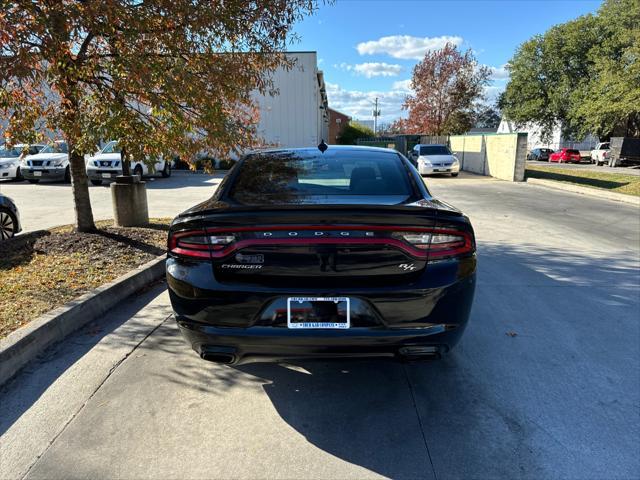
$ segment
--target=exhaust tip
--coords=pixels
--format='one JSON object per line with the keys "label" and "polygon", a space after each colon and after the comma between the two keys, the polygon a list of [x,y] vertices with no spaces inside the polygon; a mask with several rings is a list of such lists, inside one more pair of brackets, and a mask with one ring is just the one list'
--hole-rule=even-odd
{"label": "exhaust tip", "polygon": [[230,347],[201,346],[199,353],[201,359],[215,363],[226,364],[232,364],[236,362],[235,348]]}
{"label": "exhaust tip", "polygon": [[442,354],[442,349],[438,346],[408,346],[402,347],[399,350],[400,355],[407,359],[437,359],[441,358]]}
{"label": "exhaust tip", "polygon": [[203,360],[209,361],[215,363],[227,364],[231,364],[235,361],[235,357],[233,355],[220,353],[201,353],[200,356]]}

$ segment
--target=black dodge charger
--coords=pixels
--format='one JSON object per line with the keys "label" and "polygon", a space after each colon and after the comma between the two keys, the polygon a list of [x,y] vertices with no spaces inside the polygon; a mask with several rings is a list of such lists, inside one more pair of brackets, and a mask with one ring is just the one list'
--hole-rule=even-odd
{"label": "black dodge charger", "polygon": [[394,150],[362,147],[326,147],[323,143],[319,149],[293,149],[264,151],[247,155],[229,172],[212,198],[177,216],[169,229],[167,275],[170,297],[179,329],[204,360],[231,364],[252,361],[308,357],[392,356],[411,359],[437,356],[450,350],[459,340],[467,324],[474,293],[476,265],[475,240],[470,220],[454,207],[432,197],[411,162]]}

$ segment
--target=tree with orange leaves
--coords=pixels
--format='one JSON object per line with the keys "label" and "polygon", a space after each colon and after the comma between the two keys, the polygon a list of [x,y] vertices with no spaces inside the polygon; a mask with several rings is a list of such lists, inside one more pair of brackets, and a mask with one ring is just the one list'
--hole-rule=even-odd
{"label": "tree with orange leaves", "polygon": [[414,67],[411,85],[414,94],[407,97],[403,106],[408,112],[408,118],[400,121],[396,126],[406,133],[433,135],[442,135],[463,133],[473,126],[474,113],[479,101],[483,99],[483,89],[489,82],[490,68],[478,64],[471,50],[461,53],[454,44],[446,44],[442,49],[427,52],[423,60]]}
{"label": "tree with orange leaves", "polygon": [[227,0],[223,1],[201,0],[0,0],[0,114],[8,118],[7,135],[14,139],[29,140],[39,128],[60,133],[67,140],[78,231],[91,231],[95,229],[84,162],[84,153],[92,153],[100,140],[116,139],[129,156],[141,158],[173,154],[188,158],[205,149],[223,158],[245,148],[255,140],[256,113],[251,95],[253,91],[268,92],[272,87],[268,73],[281,66],[292,67],[284,54],[292,24],[316,9],[316,0]]}

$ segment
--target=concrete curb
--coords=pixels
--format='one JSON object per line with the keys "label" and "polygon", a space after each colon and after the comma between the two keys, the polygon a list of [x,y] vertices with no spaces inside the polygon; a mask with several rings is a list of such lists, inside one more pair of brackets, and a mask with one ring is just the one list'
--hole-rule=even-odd
{"label": "concrete curb", "polygon": [[84,325],[99,318],[115,305],[150,283],[161,277],[165,271],[165,256],[163,255],[133,270],[111,282],[101,286],[78,298],[35,319],[23,327],[11,333],[6,337],[0,340],[0,386],[12,378],[18,371],[35,358],[48,347],[62,340],[67,336]]}
{"label": "concrete curb", "polygon": [[584,187],[557,181],[534,178],[528,178],[526,183],[543,186],[555,189],[601,198],[630,204],[640,206],[640,197],[614,192],[588,187]]}

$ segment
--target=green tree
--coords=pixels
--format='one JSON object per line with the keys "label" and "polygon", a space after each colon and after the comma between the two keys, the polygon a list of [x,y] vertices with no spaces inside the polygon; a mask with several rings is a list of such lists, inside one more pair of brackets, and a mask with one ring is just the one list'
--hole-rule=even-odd
{"label": "green tree", "polygon": [[373,130],[356,122],[350,122],[343,130],[340,136],[337,140],[338,144],[347,145],[352,145],[356,144],[356,140],[360,138],[373,138],[375,135]]}
{"label": "green tree", "polygon": [[603,136],[615,135],[632,136],[640,136],[640,2],[636,0],[609,0],[603,4],[598,14],[598,24],[600,39],[589,51],[589,57],[592,63],[589,82],[585,88],[583,97],[578,98],[571,119],[580,126],[580,133],[595,132]]}
{"label": "green tree", "polygon": [[510,73],[510,80],[498,104],[505,115],[518,124],[535,123],[541,126],[543,135],[549,136],[556,126],[561,126],[565,136],[582,136],[592,132],[606,137],[622,125],[623,134],[638,134],[640,103],[639,45],[640,39],[640,2],[636,0],[606,0],[596,15],[587,15],[551,28],[543,35],[537,35],[520,46],[507,66]]}
{"label": "green tree", "polygon": [[0,113],[9,118],[7,133],[14,139],[29,139],[41,118],[46,129],[61,133],[69,144],[72,185],[78,231],[95,230],[89,195],[83,155],[94,151],[100,139],[117,139],[129,157],[141,158],[175,154],[187,159],[204,149],[222,157],[243,149],[256,139],[257,112],[252,101],[252,91],[268,92],[273,88],[266,74],[280,66],[291,67],[291,62],[282,54],[288,43],[292,24],[316,8],[316,0],[227,0],[220,2],[205,0],[181,0],[145,2],[126,0],[80,1],[0,0]]}

